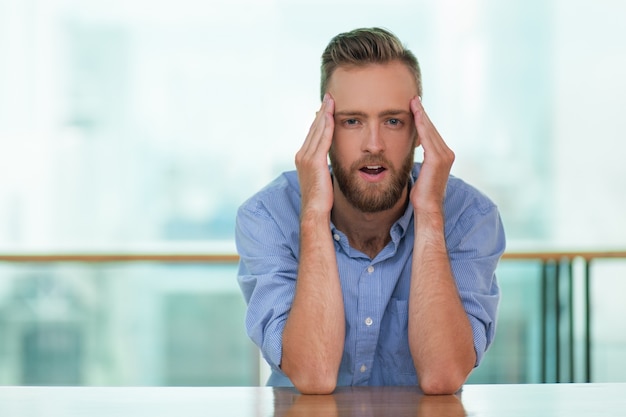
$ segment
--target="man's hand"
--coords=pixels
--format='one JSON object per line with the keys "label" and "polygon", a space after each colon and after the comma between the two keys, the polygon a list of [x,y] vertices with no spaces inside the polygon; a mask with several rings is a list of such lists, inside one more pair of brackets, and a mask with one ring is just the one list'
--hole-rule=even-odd
{"label": "man's hand", "polygon": [[317,113],[316,117],[311,126],[308,134],[301,148],[296,154],[295,161],[302,194],[302,214],[310,210],[314,213],[330,213],[333,203],[333,191],[331,178],[328,169],[327,157],[332,141],[334,126],[334,101],[330,95],[326,94],[320,109]]}
{"label": "man's hand", "polygon": [[284,327],[281,368],[300,392],[307,394],[330,394],[335,388],[344,346],[345,330],[344,307],[335,251],[330,226],[330,214],[333,204],[333,187],[328,168],[327,157],[332,142],[334,127],[334,100],[327,94],[303,144],[295,157],[302,196],[302,203],[300,223],[300,248],[298,270],[294,299]]}
{"label": "man's hand", "polygon": [[410,199],[415,212],[415,238],[409,306],[409,344],[422,390],[428,394],[450,394],[456,392],[464,382],[471,371],[476,359],[473,343],[472,328],[461,301],[451,268],[444,235],[445,221],[443,205],[447,183],[454,158],[454,154],[443,140],[426,114],[418,97],[410,101],[419,140],[424,150],[424,160],[416,182],[411,191]]}
{"label": "man's hand", "polygon": [[446,144],[424,110],[420,98],[415,96],[410,102],[410,106],[413,113],[419,141],[424,150],[424,160],[416,184],[412,189],[410,198],[415,211],[425,213],[442,213],[447,182],[455,156],[453,152]]}

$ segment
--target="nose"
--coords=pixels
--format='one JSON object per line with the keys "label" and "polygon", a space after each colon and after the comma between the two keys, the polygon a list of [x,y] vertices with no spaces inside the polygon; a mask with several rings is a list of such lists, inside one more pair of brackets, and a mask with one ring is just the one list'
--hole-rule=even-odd
{"label": "nose", "polygon": [[364,130],[364,136],[362,142],[362,151],[374,154],[381,153],[384,149],[384,143],[382,139],[380,130],[379,126],[375,125],[371,126]]}

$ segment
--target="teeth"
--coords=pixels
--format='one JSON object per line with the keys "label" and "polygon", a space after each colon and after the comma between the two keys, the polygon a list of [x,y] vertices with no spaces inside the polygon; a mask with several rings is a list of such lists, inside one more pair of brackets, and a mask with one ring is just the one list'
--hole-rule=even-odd
{"label": "teeth", "polygon": [[382,168],[381,166],[366,166],[367,169],[374,170]]}

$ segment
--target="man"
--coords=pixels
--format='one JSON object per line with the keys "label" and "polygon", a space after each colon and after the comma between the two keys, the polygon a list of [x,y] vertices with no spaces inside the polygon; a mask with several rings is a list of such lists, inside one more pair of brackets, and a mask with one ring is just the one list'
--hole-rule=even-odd
{"label": "man", "polygon": [[[499,290],[494,272],[505,247],[504,231],[496,206],[485,196],[449,173],[455,157],[432,124],[421,103],[421,77],[417,60],[392,33],[377,27],[342,33],[333,38],[322,55],[322,104],[296,157],[296,171],[286,172],[242,205],[237,214],[236,241],[240,259],[238,280],[248,306],[246,324],[249,336],[260,348],[272,371],[268,385],[294,385],[301,393],[331,393],[337,385],[418,385],[427,395],[456,393],[479,362],[494,336]],[[423,163],[413,163],[415,147],[423,146]]]}

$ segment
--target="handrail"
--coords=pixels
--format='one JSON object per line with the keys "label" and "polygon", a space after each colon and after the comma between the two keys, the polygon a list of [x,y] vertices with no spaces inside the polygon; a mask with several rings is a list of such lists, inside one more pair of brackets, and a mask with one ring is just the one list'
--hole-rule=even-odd
{"label": "handrail", "polygon": [[595,259],[626,258],[626,251],[612,250],[614,251],[555,251],[507,252],[502,256],[502,259],[511,260],[534,260],[549,261],[561,259],[582,259],[589,261]]}
{"label": "handrail", "polygon": [[[144,252],[120,253],[104,253],[96,252],[74,253],[0,253],[0,262],[25,263],[74,262],[97,263],[122,262],[164,262],[187,263],[236,263],[239,259],[238,255],[230,253],[151,253]],[[530,252],[518,251],[514,252],[507,252],[502,256],[502,260],[530,260],[549,261],[561,259],[575,259],[579,258],[589,261],[596,259],[626,258],[626,251],[534,251]]]}
{"label": "handrail", "polygon": [[[505,261],[539,261],[541,265],[541,284],[540,295],[543,320],[541,324],[542,382],[575,382],[575,368],[574,325],[577,320],[574,314],[574,305],[573,264],[577,262],[583,266],[582,278],[584,290],[582,306],[584,333],[582,367],[585,382],[590,382],[592,377],[591,360],[591,299],[591,265],[593,261],[600,259],[626,258],[626,251],[611,251],[508,251],[501,258]],[[0,253],[0,263],[54,263],[58,262],[81,263],[155,262],[164,263],[237,264],[239,256],[232,253],[192,253],[187,251],[175,253],[136,252],[118,253],[91,252],[73,253],[36,253],[32,252],[10,253]],[[566,369],[568,376],[563,378],[561,366],[561,343],[567,348],[569,362]],[[556,357],[553,370],[554,378],[548,376],[548,357]],[[561,336],[560,328],[565,325],[569,325],[565,337]],[[567,289],[567,297],[561,297],[561,286]]]}
{"label": "handrail", "polygon": [[0,254],[0,262],[27,263],[75,262],[94,263],[127,262],[145,262],[190,263],[236,263],[240,259],[236,254],[194,254],[190,253],[174,254],[138,253],[83,253],[79,254],[75,253],[58,253],[42,254],[27,253],[23,254]]}

